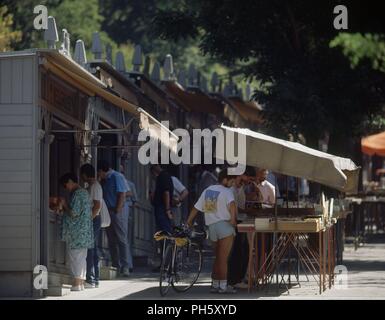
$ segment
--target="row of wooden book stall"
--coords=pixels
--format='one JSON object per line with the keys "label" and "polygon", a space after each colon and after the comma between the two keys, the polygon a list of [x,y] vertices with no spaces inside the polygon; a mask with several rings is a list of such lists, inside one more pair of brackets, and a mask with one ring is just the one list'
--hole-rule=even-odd
{"label": "row of wooden book stall", "polygon": [[[70,284],[66,247],[60,236],[61,219],[50,211],[50,203],[64,194],[58,183],[58,177],[68,171],[77,172],[82,163],[89,162],[96,166],[98,160],[108,160],[117,170],[123,164],[125,174],[135,183],[139,193],[139,199],[133,215],[132,234],[133,253],[137,263],[147,264],[154,253],[153,243],[154,221],[152,210],[147,191],[151,188],[148,166],[141,165],[136,155],[139,146],[137,139],[140,129],[148,129],[149,124],[161,128],[163,119],[169,121],[168,132],[176,128],[215,128],[221,123],[233,124],[235,120],[223,111],[229,107],[235,114],[238,108],[246,109],[257,104],[239,98],[233,103],[218,92],[212,93],[194,83],[186,87],[180,85],[172,71],[172,57],[167,55],[164,70],[165,78],[161,80],[159,64],[155,63],[151,75],[143,68],[141,47],[136,45],[133,62],[133,70],[127,71],[123,56],[119,51],[112,65],[111,50],[103,46],[98,33],[94,33],[92,46],[93,60],[87,61],[84,42],[80,40],[76,41],[75,51],[71,52],[69,34],[64,28],[60,49],[55,48],[59,38],[54,17],[48,17],[48,28],[43,34],[49,48],[0,53],[0,112],[4,121],[0,125],[0,146],[7,157],[0,171],[0,183],[16,185],[4,195],[0,192],[1,205],[0,223],[3,228],[2,246],[0,258],[0,283],[2,287],[11,287],[12,291],[3,292],[8,296],[38,296],[43,293],[32,286],[33,268],[37,265],[48,266],[50,288],[52,294],[60,294],[63,284]],[[184,184],[189,185],[190,177],[188,165],[174,167],[171,173],[179,177]],[[107,250],[102,250],[103,265],[108,266]],[[102,249],[107,249],[106,240],[103,236]],[[243,109],[242,119],[247,123],[247,115]],[[11,205],[16,213],[11,215],[8,211]],[[13,139],[16,143],[11,146],[7,139]],[[23,215],[24,221],[20,220],[18,215]],[[17,272],[17,281],[12,280]]]}

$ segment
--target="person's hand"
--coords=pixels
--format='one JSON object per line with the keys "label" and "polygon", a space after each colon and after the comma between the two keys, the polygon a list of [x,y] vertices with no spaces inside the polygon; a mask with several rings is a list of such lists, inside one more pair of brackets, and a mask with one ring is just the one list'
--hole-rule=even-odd
{"label": "person's hand", "polygon": [[65,210],[63,211],[68,211],[69,207],[68,209],[68,205],[65,199],[64,198],[60,198],[58,206],[59,210],[61,211]]}
{"label": "person's hand", "polygon": [[166,213],[169,219],[172,220],[173,220],[173,215],[171,209],[167,209],[169,210],[166,210]]}
{"label": "person's hand", "polygon": [[63,208],[58,205],[53,211],[56,215],[62,215],[63,213]]}
{"label": "person's hand", "polygon": [[233,227],[236,227],[237,226],[237,222],[236,219],[232,219],[231,218],[230,223]]}

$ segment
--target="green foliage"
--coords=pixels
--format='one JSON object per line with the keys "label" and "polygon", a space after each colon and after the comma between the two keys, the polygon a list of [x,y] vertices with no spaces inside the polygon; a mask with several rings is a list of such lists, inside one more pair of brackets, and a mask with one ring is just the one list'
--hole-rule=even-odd
{"label": "green foliage", "polygon": [[91,45],[92,33],[96,31],[100,31],[102,22],[104,18],[98,13],[98,0],[89,0],[85,1],[71,0],[66,0],[61,2],[58,6],[49,9],[49,14],[55,17],[58,27],[62,28],[66,28],[71,35],[72,40],[82,39],[86,44]]}
{"label": "green foliage", "polygon": [[[339,141],[339,153],[348,155],[347,141],[362,134],[364,120],[371,115],[381,114],[385,98],[384,87],[385,77],[366,64],[358,65],[353,70],[349,62],[338,48],[330,48],[329,44],[339,33],[333,27],[333,11],[336,1],[321,1],[316,4],[307,0],[276,0],[264,1],[246,0],[242,1],[232,0],[213,0],[209,1],[195,0],[190,2],[194,10],[187,8],[178,8],[175,12],[161,11],[156,19],[158,34],[163,38],[178,39],[199,34],[199,45],[203,52],[229,65],[234,66],[248,78],[257,79],[261,85],[255,92],[255,98],[264,106],[268,132],[285,137],[290,133],[303,132],[311,146],[318,147],[318,139],[326,131],[330,131],[331,141]],[[350,26],[352,30],[369,30],[373,33],[382,29],[383,19],[379,13],[368,15],[362,10],[364,3],[360,0],[351,0],[343,2],[349,9]],[[182,35],[183,16],[190,29]]]}
{"label": "green foliage", "polygon": [[341,33],[329,43],[331,48],[340,47],[344,55],[348,57],[353,68],[357,67],[362,62],[368,62],[372,64],[373,69],[385,72],[385,39],[384,35],[378,34],[372,34],[368,33],[364,34],[357,33],[353,34],[347,33]]}
{"label": "green foliage", "polygon": [[3,51],[7,51],[12,49],[13,44],[14,44],[21,40],[21,32],[19,31],[14,31],[12,30],[13,20],[13,15],[9,13],[8,14],[8,10],[6,6],[0,6],[0,52]]}
{"label": "green foliage", "polygon": [[[105,18],[102,23],[102,29],[105,30],[118,45],[128,42],[141,45],[144,53],[149,55],[153,62],[157,61],[162,64],[167,54],[172,54],[177,72],[183,69],[187,70],[190,64],[194,63],[203,74],[208,77],[215,71],[219,74],[226,74],[230,71],[225,66],[221,65],[216,61],[208,57],[203,56],[198,46],[199,39],[195,39],[189,36],[174,40],[166,39],[161,39],[156,32],[156,15],[159,10],[174,12],[170,10],[186,8],[186,1],[154,0],[135,0],[128,2],[116,0],[100,1],[100,12]],[[187,31],[190,27],[185,24],[176,28],[183,28],[183,31]]]}
{"label": "green foliage", "polygon": [[380,132],[385,131],[385,117],[382,115],[375,115],[370,117],[363,122],[363,124],[365,135],[375,134]]}
{"label": "green foliage", "polygon": [[285,137],[290,133],[304,133],[310,145],[317,146],[317,140],[326,130],[330,132],[332,141],[341,141],[360,136],[382,113],[385,98],[384,83],[384,43],[383,33],[384,21],[380,10],[373,10],[369,13],[362,11],[364,0],[347,0],[345,4],[349,9],[349,34],[337,32],[332,26],[333,10],[338,1],[324,1],[315,3],[307,0],[242,0],[134,0],[130,1],[110,0],[77,1],[73,0],[2,0],[13,17],[12,31],[18,30],[22,31],[21,41],[13,45],[15,49],[23,49],[46,46],[42,43],[43,32],[33,29],[33,7],[38,4],[47,5],[50,14],[55,16],[60,34],[63,27],[70,32],[73,45],[78,38],[84,39],[89,59],[92,33],[99,30],[104,44],[110,43],[114,52],[119,49],[125,53],[127,67],[130,68],[134,44],[141,44],[145,54],[162,64],[166,54],[173,54],[176,71],[187,69],[192,62],[208,79],[215,70],[224,79],[231,77],[238,85],[246,79],[258,84],[254,96],[265,107],[265,115],[268,121],[267,131]]}

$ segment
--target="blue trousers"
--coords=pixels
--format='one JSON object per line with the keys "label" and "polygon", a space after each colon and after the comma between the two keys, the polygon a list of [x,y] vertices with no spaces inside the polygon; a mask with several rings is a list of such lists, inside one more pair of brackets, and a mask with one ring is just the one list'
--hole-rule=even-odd
{"label": "blue trousers", "polygon": [[129,210],[126,204],[121,213],[117,213],[113,210],[109,210],[111,219],[111,225],[106,229],[109,246],[110,253],[111,257],[112,266],[117,268],[120,272],[121,271],[126,268],[131,268],[128,257],[129,255],[128,230],[128,220]]}
{"label": "blue trousers", "polygon": [[101,228],[101,219],[100,215],[94,218],[93,221],[94,243],[94,248],[88,249],[87,254],[87,264],[86,281],[90,283],[98,283],[99,281],[99,260],[98,249],[99,239]]}

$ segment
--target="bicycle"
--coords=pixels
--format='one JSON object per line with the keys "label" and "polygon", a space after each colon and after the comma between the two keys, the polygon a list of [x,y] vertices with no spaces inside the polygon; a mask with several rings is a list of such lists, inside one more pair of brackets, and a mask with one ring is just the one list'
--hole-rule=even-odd
{"label": "bicycle", "polygon": [[175,228],[173,234],[162,231],[155,233],[154,237],[156,241],[163,241],[163,246],[162,259],[160,271],[159,286],[161,296],[165,296],[168,292],[171,285],[175,291],[179,293],[185,292],[191,288],[196,282],[200,274],[202,268],[203,260],[201,247],[198,240],[205,237],[205,232],[190,231],[185,227],[180,228]]}

